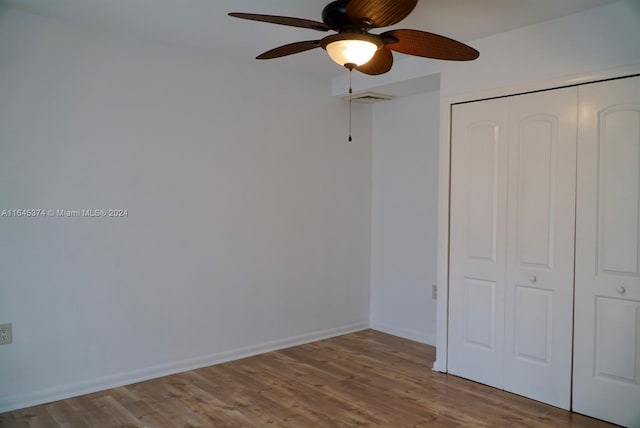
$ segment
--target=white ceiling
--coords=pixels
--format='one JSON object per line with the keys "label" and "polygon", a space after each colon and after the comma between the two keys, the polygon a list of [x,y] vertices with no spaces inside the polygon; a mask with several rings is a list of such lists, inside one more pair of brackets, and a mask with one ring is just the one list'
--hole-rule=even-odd
{"label": "white ceiling", "polygon": [[[291,16],[321,21],[321,10],[330,0],[187,0],[0,0],[2,4],[77,24],[162,42],[181,47],[247,59],[274,47],[296,41],[319,39],[326,33],[236,19],[226,16],[229,11]],[[617,0],[421,0],[412,14],[396,27],[418,29],[444,35],[465,42],[610,3]],[[324,52],[318,49],[284,58],[258,62],[257,67],[280,67],[326,78],[344,74],[344,70],[330,61]]]}

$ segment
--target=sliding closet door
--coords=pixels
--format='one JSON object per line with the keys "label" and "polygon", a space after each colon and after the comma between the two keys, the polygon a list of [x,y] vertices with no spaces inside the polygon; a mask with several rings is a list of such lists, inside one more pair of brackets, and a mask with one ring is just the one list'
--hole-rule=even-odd
{"label": "sliding closet door", "polygon": [[640,426],[640,146],[640,77],[631,78],[587,85],[579,88],[580,112],[579,123],[576,246],[574,393],[573,407],[575,411],[626,426]]}
{"label": "sliding closet door", "polygon": [[503,366],[506,208],[507,144],[508,101],[504,99],[493,100],[453,106],[452,140],[451,199],[450,237],[449,332],[448,368],[451,373],[499,388],[503,388]]}
{"label": "sliding closet door", "polygon": [[575,196],[577,104],[577,88],[555,90],[509,97],[509,158],[507,228],[505,323],[504,389],[565,409],[570,408],[571,388]]}

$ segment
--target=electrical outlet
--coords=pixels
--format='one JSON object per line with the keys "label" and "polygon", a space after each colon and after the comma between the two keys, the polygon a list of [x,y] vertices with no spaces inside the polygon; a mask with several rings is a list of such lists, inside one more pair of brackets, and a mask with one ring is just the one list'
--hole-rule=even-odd
{"label": "electrical outlet", "polygon": [[12,325],[11,323],[7,323],[5,324],[0,324],[0,345],[7,345],[12,343]]}
{"label": "electrical outlet", "polygon": [[433,284],[435,285],[432,285],[432,299],[435,300],[437,299],[437,285]]}

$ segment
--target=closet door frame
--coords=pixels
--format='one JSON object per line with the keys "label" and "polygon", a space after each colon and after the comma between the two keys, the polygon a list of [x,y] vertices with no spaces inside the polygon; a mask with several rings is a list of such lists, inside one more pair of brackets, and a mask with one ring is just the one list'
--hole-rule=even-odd
{"label": "closet door frame", "polygon": [[436,360],[433,366],[433,370],[448,373],[448,327],[449,289],[449,235],[450,201],[451,147],[451,133],[452,109],[453,105],[462,103],[549,90],[601,81],[640,75],[640,64],[630,66],[622,67],[594,73],[585,73],[554,79],[482,91],[468,93],[448,98],[442,101],[441,110],[439,161],[438,231],[437,272],[438,300],[437,305]]}

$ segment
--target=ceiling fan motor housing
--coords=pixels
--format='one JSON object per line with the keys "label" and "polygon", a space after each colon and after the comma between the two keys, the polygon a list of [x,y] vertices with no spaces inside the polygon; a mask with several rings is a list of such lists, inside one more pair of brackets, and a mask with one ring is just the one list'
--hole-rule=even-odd
{"label": "ceiling fan motor housing", "polygon": [[353,25],[347,14],[347,6],[350,0],[338,0],[330,3],[323,9],[322,16],[323,22],[333,30],[339,32]]}

